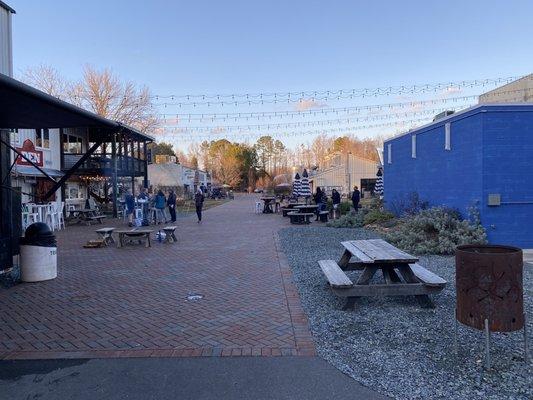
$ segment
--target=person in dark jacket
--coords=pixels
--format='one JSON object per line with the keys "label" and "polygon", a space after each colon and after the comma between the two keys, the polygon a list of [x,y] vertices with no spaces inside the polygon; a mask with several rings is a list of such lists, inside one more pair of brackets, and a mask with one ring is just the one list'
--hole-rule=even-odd
{"label": "person in dark jacket", "polygon": [[133,195],[131,190],[128,189],[125,198],[126,213],[128,217],[128,226],[132,227],[133,225],[133,217],[135,206],[135,199]]}
{"label": "person in dark jacket", "polygon": [[166,217],[165,213],[166,199],[163,192],[160,189],[154,199],[154,206],[156,210],[156,218],[155,218],[157,223],[166,223]]}
{"label": "person in dark jacket", "polygon": [[318,206],[316,210],[316,219],[314,220],[318,221],[319,217],[319,213],[324,209],[326,205],[327,199],[325,192],[322,191],[320,187],[317,187],[316,194],[315,192],[314,198],[315,204]]}
{"label": "person in dark jacket", "polygon": [[359,191],[357,186],[354,186],[354,190],[353,190],[351,198],[352,202],[355,212],[358,212],[359,205],[360,199],[360,191]]}
{"label": "person in dark jacket", "polygon": [[199,187],[195,195],[195,203],[196,211],[198,219],[198,223],[200,223],[202,219],[202,211],[204,199],[204,196],[202,191]]}
{"label": "person in dark jacket", "polygon": [[[337,211],[339,208],[339,206],[341,201],[341,197],[339,192],[335,189],[333,189],[332,191],[332,195],[333,213],[333,217],[335,220]],[[339,213],[340,215],[340,210]]]}
{"label": "person in dark jacket", "polygon": [[167,204],[171,218],[171,222],[176,222],[176,196],[173,190],[169,190],[169,194],[167,200]]}

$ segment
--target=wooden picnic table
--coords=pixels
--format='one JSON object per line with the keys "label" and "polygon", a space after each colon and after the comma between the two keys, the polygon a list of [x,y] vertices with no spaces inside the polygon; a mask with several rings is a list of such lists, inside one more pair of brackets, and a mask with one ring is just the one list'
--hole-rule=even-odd
{"label": "wooden picnic table", "polygon": [[117,245],[119,248],[124,246],[125,239],[128,238],[130,243],[137,240],[140,244],[144,239],[145,243],[145,247],[151,247],[150,235],[154,230],[145,229],[141,229],[135,228],[128,230],[118,230],[114,232],[118,234],[119,239]]}
{"label": "wooden picnic table", "polygon": [[95,221],[102,223],[101,219],[106,217],[102,215],[96,215],[96,209],[76,209],[74,210],[70,210],[69,213],[70,220],[74,223],[81,223],[86,222],[89,226],[90,222]]}
{"label": "wooden picnic table", "polygon": [[[434,307],[428,294],[436,293],[442,290],[446,284],[445,280],[418,264],[418,258],[402,251],[381,239],[346,241],[341,243],[345,250],[339,262],[331,260],[320,260],[319,264],[327,278],[333,291],[338,295],[347,298],[345,309],[354,307],[356,298],[366,296],[405,296],[414,295],[423,307]],[[344,272],[349,270],[361,270],[362,272],[357,281],[353,283]],[[378,270],[382,272],[385,283],[381,284],[370,284],[371,280]]]}
{"label": "wooden picnic table", "polygon": [[274,197],[262,197],[261,199],[264,203],[263,213],[267,214],[268,213],[273,213],[272,205],[271,202],[277,199]]}
{"label": "wooden picnic table", "polygon": [[318,207],[318,205],[298,205],[293,208],[299,211],[297,212],[306,213],[316,213],[316,211]]}

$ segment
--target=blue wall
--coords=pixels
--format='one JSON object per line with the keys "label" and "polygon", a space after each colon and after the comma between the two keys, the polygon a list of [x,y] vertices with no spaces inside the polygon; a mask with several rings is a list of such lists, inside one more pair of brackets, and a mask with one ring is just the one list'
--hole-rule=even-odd
{"label": "blue wall", "polygon": [[[487,207],[488,194],[500,193],[503,201],[533,201],[533,106],[482,106],[442,120],[385,142],[384,151],[384,194],[387,208],[397,211],[397,205],[404,201],[410,193],[417,192],[421,200],[426,200],[432,205],[442,205],[459,209],[466,217],[468,207],[477,203],[490,243],[509,244],[533,249],[533,204],[521,205],[502,205],[498,207]],[[451,150],[445,150],[445,125],[448,121],[451,125]],[[416,135],[417,158],[411,158],[411,138]],[[388,144],[392,145],[392,164],[388,163]]]}
{"label": "blue wall", "polygon": [[[489,241],[496,243],[509,244],[525,248],[533,248],[533,106],[527,112],[513,111],[507,111],[500,107],[484,114],[483,127],[483,198],[482,221],[487,230]],[[509,202],[521,202],[528,201],[532,204],[503,204],[498,207],[487,207],[488,194],[500,193],[502,203]]]}

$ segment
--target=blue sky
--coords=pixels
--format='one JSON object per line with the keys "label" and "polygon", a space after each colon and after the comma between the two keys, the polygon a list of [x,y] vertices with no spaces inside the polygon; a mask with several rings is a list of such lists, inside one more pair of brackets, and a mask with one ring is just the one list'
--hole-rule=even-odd
{"label": "blue sky", "polygon": [[[70,79],[78,77],[84,64],[111,68],[124,79],[149,86],[155,94],[219,93],[356,88],[451,81],[524,75],[533,71],[533,23],[533,1],[372,1],[189,1],[67,1],[7,0],[17,13],[14,17],[14,59],[15,73],[42,63],[53,65]],[[388,103],[399,100],[388,97],[373,101]],[[355,100],[344,105],[360,104]],[[176,111],[170,107],[164,111]]]}

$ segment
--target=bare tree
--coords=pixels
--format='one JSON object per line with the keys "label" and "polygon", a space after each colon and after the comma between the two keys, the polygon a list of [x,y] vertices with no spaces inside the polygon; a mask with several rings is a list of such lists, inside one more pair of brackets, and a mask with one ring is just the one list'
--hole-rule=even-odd
{"label": "bare tree", "polygon": [[69,96],[72,102],[99,115],[133,126],[143,132],[151,131],[159,126],[159,120],[151,102],[151,95],[149,90],[146,86],[138,88],[131,82],[124,83],[108,69],[98,70],[89,65],[85,66],[82,80],[71,85]]}
{"label": "bare tree", "polygon": [[98,70],[90,66],[85,66],[82,79],[74,82],[69,82],[64,79],[57,70],[49,66],[41,65],[37,67],[27,69],[24,73],[22,79],[27,83],[49,94],[70,102],[80,107],[93,112],[103,117],[118,121],[136,128],[143,132],[152,132],[161,124],[151,101],[151,95],[148,87],[138,87],[130,82],[122,82],[117,75],[108,69]]}
{"label": "bare tree", "polygon": [[68,101],[68,85],[61,75],[58,70],[51,66],[43,64],[35,67],[28,67],[23,73],[21,80],[34,87],[52,96]]}

